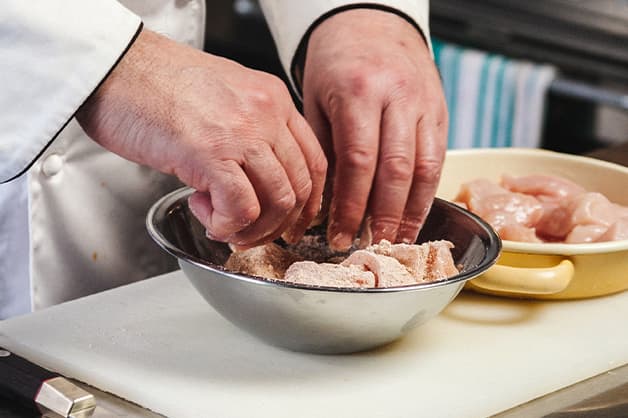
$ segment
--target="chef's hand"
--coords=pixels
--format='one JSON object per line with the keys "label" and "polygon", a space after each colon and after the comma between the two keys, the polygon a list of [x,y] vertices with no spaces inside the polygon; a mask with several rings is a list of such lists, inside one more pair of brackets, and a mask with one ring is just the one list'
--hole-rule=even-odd
{"label": "chef's hand", "polygon": [[328,157],[330,166],[331,200],[329,211],[328,238],[334,249],[345,249],[351,244],[364,219],[370,224],[374,242],[384,239],[399,242],[414,242],[430,208],[436,191],[445,154],[448,117],[439,76],[426,44],[417,30],[402,18],[392,13],[370,9],[356,9],[339,13],[322,22],[312,33],[308,43],[303,76],[304,112]]}
{"label": "chef's hand", "polygon": [[327,164],[323,153],[311,129],[296,109],[285,85],[277,78],[268,74],[248,69],[232,61],[211,55],[177,43],[144,29],[136,41],[110,75],[79,111],[76,117],[87,133],[101,145],[125,158],[176,176],[184,183],[198,191],[189,198],[190,209],[207,229],[209,237],[243,246],[251,246],[274,239],[287,230],[288,238],[297,239],[319,211]]}

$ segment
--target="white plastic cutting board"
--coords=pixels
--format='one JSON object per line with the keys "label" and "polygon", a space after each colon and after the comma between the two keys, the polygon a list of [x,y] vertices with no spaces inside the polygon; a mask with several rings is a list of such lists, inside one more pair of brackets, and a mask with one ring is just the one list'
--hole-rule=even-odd
{"label": "white plastic cutting board", "polygon": [[0,323],[0,344],[36,362],[173,418],[241,417],[486,417],[628,362],[628,292],[594,300],[570,302],[529,302],[488,297],[463,292],[443,313],[398,342],[377,351],[346,356],[322,356],[287,352],[261,343],[232,326],[205,303],[179,271]]}

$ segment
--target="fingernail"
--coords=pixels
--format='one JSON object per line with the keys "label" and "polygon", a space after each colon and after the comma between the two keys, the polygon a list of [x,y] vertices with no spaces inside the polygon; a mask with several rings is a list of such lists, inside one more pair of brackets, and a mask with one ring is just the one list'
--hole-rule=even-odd
{"label": "fingernail", "polygon": [[299,233],[298,228],[295,227],[285,231],[281,236],[283,240],[290,244],[296,244],[302,238],[303,234],[303,232]]}
{"label": "fingernail", "polygon": [[220,241],[208,230],[206,230],[205,233],[206,237],[211,240],[218,241]]}

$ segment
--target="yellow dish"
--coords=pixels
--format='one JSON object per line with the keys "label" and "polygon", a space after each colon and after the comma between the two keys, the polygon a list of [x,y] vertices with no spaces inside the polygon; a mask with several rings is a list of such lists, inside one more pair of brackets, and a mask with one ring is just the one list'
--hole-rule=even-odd
{"label": "yellow dish", "polygon": [[[628,240],[580,244],[544,243],[531,243],[503,240],[502,252],[496,264],[479,277],[468,282],[467,287],[478,292],[511,297],[545,299],[575,299],[599,296],[618,292],[628,289]],[[628,206],[628,168],[596,159],[536,149],[499,148],[495,149],[448,150],[437,196],[450,200],[456,196],[461,184],[477,178],[486,178],[497,182],[503,173],[516,176],[534,174],[557,175],[573,181],[590,191],[600,192],[615,203]]]}

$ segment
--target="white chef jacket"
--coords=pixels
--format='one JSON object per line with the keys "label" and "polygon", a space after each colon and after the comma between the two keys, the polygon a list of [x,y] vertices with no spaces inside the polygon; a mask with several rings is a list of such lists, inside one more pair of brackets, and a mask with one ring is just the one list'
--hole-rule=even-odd
{"label": "white chef jacket", "polygon": [[[44,1],[4,0],[0,15],[0,46],[2,91],[0,95],[0,168],[0,185],[0,319],[20,314],[162,273],[175,268],[177,264],[150,240],[144,228],[144,219],[149,206],[165,193],[179,186],[177,179],[122,159],[88,139],[72,116],[105,77],[132,43],[142,24],[173,39],[200,48],[204,39],[204,0],[48,0]],[[276,43],[283,66],[290,76],[297,47],[315,24],[333,11],[348,7],[354,2],[339,0],[312,0],[305,2],[289,0],[262,0],[261,5]],[[369,3],[369,7],[380,7],[397,11],[416,25],[429,41],[427,0],[389,0]]]}

